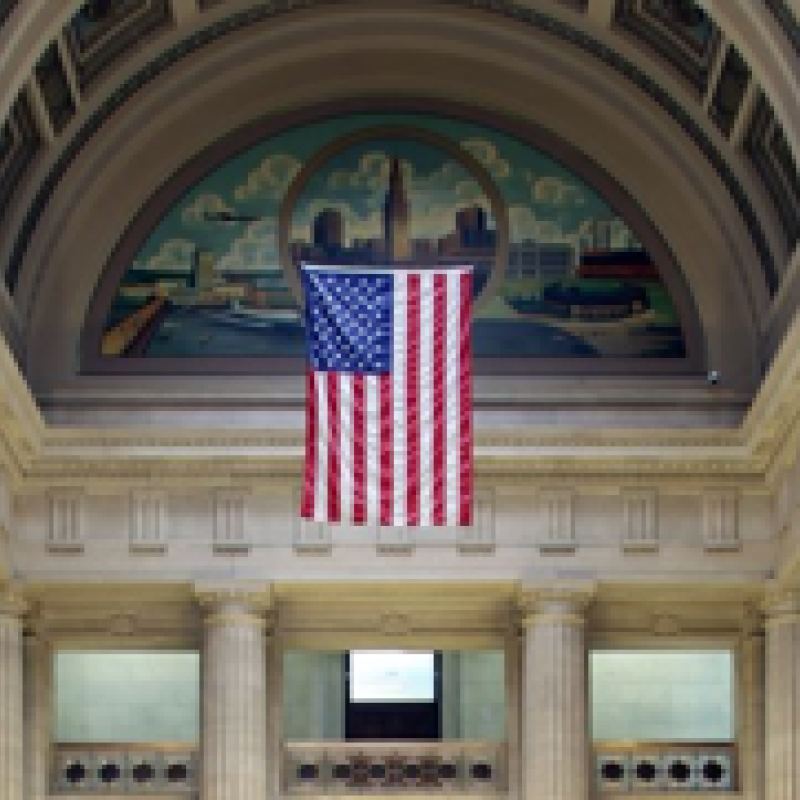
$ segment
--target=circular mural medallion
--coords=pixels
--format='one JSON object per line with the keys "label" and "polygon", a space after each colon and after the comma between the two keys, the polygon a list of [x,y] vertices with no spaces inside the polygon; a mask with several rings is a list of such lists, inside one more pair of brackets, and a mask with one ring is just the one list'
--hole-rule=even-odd
{"label": "circular mural medallion", "polygon": [[289,187],[280,208],[278,229],[281,265],[294,297],[302,304],[299,264],[304,263],[337,264],[375,269],[412,265],[416,268],[472,265],[474,274],[476,312],[488,302],[503,279],[509,251],[509,226],[506,205],[485,167],[460,146],[435,132],[411,126],[389,125],[366,128],[340,138],[324,147],[301,169]]}

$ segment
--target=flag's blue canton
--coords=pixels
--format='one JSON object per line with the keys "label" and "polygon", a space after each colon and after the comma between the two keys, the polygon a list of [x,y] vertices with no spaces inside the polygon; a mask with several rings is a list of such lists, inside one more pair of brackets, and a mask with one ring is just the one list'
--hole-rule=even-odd
{"label": "flag's blue canton", "polygon": [[393,279],[391,275],[341,273],[333,271],[304,270],[306,306],[306,318],[309,359],[314,370],[372,374],[389,372],[391,368],[392,336]]}

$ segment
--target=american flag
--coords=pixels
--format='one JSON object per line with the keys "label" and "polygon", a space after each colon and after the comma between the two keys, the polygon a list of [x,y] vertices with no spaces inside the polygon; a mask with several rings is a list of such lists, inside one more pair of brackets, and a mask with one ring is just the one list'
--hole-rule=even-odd
{"label": "american flag", "polygon": [[300,516],[319,521],[390,526],[470,525],[472,520],[472,431],[470,314],[472,298],[472,272],[470,267],[447,269],[373,269],[304,265],[302,269],[307,335],[307,411],[305,465]]}

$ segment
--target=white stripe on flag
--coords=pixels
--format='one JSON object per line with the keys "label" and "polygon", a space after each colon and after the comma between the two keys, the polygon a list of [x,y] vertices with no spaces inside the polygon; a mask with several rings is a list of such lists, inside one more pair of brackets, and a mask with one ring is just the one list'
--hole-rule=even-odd
{"label": "white stripe on flag", "polygon": [[353,377],[351,373],[339,373],[339,420],[340,442],[340,510],[342,523],[352,522],[353,480],[353,444],[354,440],[352,422],[353,416],[352,391]]}
{"label": "white stripe on flag", "polygon": [[406,336],[408,308],[407,303],[407,275],[400,273],[394,275],[393,336],[392,369],[393,391],[393,505],[393,518],[395,527],[407,524],[406,503],[407,464],[406,387],[406,356],[407,340]]}
{"label": "white stripe on flag", "polygon": [[329,433],[328,424],[327,373],[323,372],[314,372],[314,378],[317,400],[317,430],[319,434],[317,439],[315,496],[314,509],[314,519],[321,522],[328,521],[328,497],[327,486],[328,464],[328,437]]}
{"label": "white stripe on flag", "polygon": [[446,416],[446,445],[445,450],[446,472],[446,525],[453,526],[458,524],[459,510],[460,428],[460,407],[459,364],[460,344],[461,272],[447,273],[446,344],[445,348],[446,362],[446,376],[445,380],[446,394],[445,412]]}
{"label": "white stripe on flag", "polygon": [[433,371],[435,367],[433,354],[434,330],[434,274],[424,272],[421,277],[420,301],[419,365],[420,371],[418,409],[420,440],[419,479],[419,525],[429,527],[432,523],[433,445]]}
{"label": "white stripe on flag", "polygon": [[379,402],[379,386],[380,376],[372,374],[364,377],[365,393],[366,455],[365,463],[366,475],[366,504],[367,524],[376,526],[379,522],[379,453],[380,449],[379,436],[380,413]]}

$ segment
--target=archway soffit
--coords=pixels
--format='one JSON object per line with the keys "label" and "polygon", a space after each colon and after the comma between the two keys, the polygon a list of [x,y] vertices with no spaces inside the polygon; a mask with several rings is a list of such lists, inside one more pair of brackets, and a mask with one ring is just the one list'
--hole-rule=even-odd
{"label": "archway soffit", "polygon": [[[765,283],[772,296],[779,284],[777,269],[769,244],[750,199],[725,158],[688,111],[649,75],[624,56],[589,34],[543,12],[509,0],[437,0],[440,4],[454,5],[499,15],[551,35],[588,53],[632,83],[671,116],[707,159],[731,194],[759,255]],[[235,12],[197,31],[165,51],[128,79],[98,107],[64,148],[42,182],[20,227],[6,271],[6,282],[11,292],[15,290],[30,242],[47,204],[70,165],[104,123],[138,92],[184,58],[217,41],[250,25],[297,10],[308,9],[325,4],[326,0],[271,0],[248,9]]]}
{"label": "archway soffit", "polygon": [[790,7],[785,0],[766,0],[766,3],[772,12],[795,49],[800,53],[800,24],[797,16],[799,12],[794,12]]}

